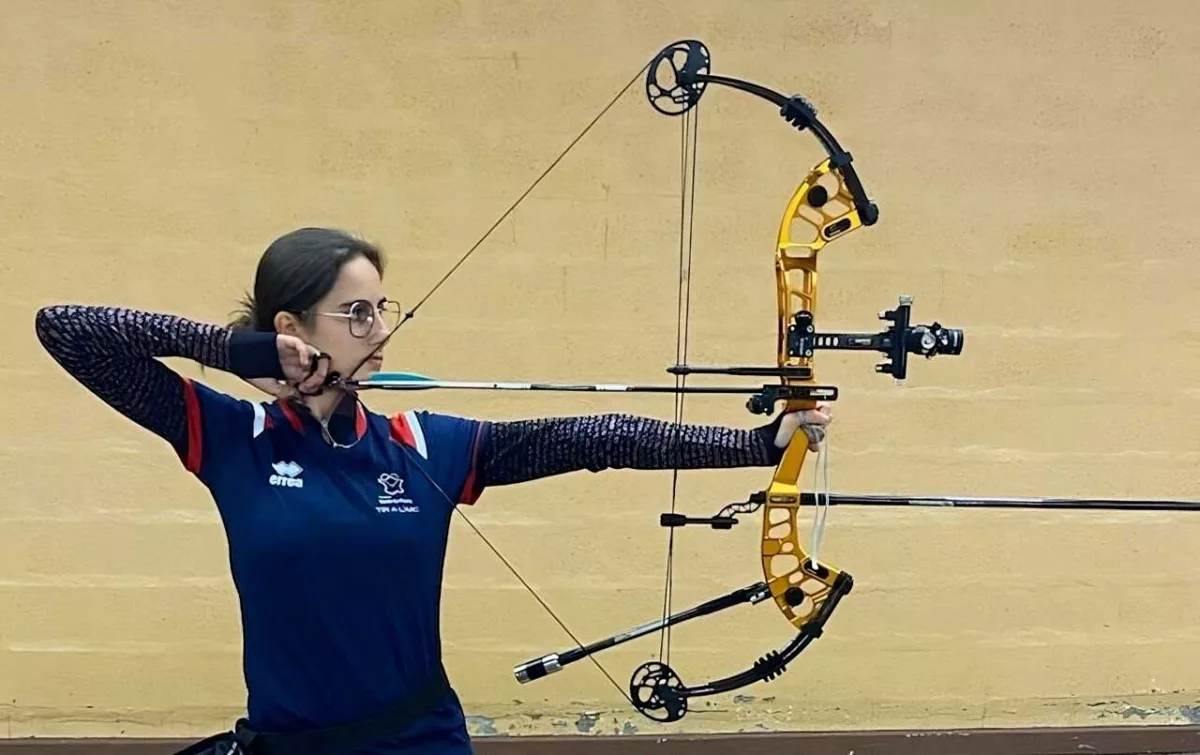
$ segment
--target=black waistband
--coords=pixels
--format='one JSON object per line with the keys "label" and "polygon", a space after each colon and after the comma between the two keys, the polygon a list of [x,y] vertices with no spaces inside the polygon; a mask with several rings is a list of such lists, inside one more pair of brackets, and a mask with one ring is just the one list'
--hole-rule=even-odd
{"label": "black waistband", "polygon": [[398,736],[414,722],[434,707],[451,689],[443,667],[439,664],[433,677],[413,694],[375,716],[343,725],[319,729],[272,732],[250,730],[245,719],[238,719],[233,732],[215,736],[194,744],[176,755],[208,753],[248,755],[338,755]]}
{"label": "black waistband", "polygon": [[428,711],[450,691],[449,683],[443,667],[439,664],[433,677],[413,694],[379,714],[349,724],[321,729],[278,732],[256,732],[249,729],[242,719],[235,728],[235,737],[251,755],[334,755],[395,737]]}

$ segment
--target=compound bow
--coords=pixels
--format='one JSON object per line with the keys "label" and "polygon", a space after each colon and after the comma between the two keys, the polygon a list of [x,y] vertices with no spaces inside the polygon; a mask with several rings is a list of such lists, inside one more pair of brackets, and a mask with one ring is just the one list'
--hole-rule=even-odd
{"label": "compound bow", "polygon": [[[405,323],[645,71],[645,92],[652,107],[669,116],[692,115],[710,83],[753,94],[778,106],[780,115],[797,130],[815,135],[828,156],[807,174],[788,202],[778,232],[775,255],[778,318],[776,366],[694,366],[681,359],[667,371],[676,377],[676,386],[567,385],[544,383],[443,382],[411,374],[381,373],[362,381],[342,381],[353,387],[396,389],[458,388],[525,390],[579,390],[688,393],[752,393],[746,405],[752,413],[770,415],[780,403],[784,412],[800,411],[837,398],[837,388],[816,383],[812,360],[816,350],[862,350],[880,352],[886,357],[875,369],[902,381],[907,375],[908,355],[960,354],[963,343],[962,330],[910,324],[911,297],[901,297],[899,306],[879,316],[891,324],[878,333],[817,333],[815,326],[818,253],[828,244],[878,220],[878,208],[869,199],[847,153],[818,119],[814,107],[801,96],[786,96],[754,83],[710,73],[711,56],[702,42],[685,39],[660,51],[463,257],[403,318],[392,334]],[[696,686],[686,686],[677,672],[663,659],[644,663],[632,674],[627,697],[641,714],[660,722],[679,721],[687,712],[689,698],[725,693],[750,684],[775,678],[819,635],[841,599],[852,590],[851,575],[821,562],[800,544],[797,514],[804,501],[798,481],[808,452],[808,436],[798,431],[784,450],[767,489],[726,506],[713,517],[695,518],[672,513],[661,515],[660,524],[671,529],[693,524],[728,530],[741,516],[762,510],[761,560],[763,580],[686,610],[671,614],[623,633],[584,646],[559,622],[576,643],[576,647],[522,663],[513,670],[519,682],[531,682],[605,649],[739,604],[772,601],[798,633],[783,648],[768,652],[744,671]],[[686,377],[700,374],[777,378],[779,383],[753,387],[688,387]],[[677,403],[677,422],[683,407]]]}
{"label": "compound bow", "polygon": [[[704,367],[677,365],[668,371],[679,376],[699,374],[744,375],[779,378],[781,384],[766,386],[746,403],[752,414],[771,414],[778,403],[786,413],[814,408],[818,401],[837,400],[837,388],[817,385],[812,362],[815,350],[873,350],[887,355],[876,370],[902,380],[907,376],[907,355],[959,354],[963,343],[963,333],[939,325],[910,326],[911,297],[902,297],[899,307],[880,316],[892,324],[883,332],[872,334],[817,333],[815,327],[818,253],[828,244],[878,220],[878,208],[869,199],[847,153],[818,119],[814,107],[801,96],[788,97],[752,82],[710,74],[711,56],[704,44],[691,39],[668,46],[651,61],[646,79],[646,94],[654,109],[675,117],[695,109],[709,83],[725,86],[753,94],[779,106],[781,116],[798,130],[813,133],[828,154],[803,180],[786,206],[776,239],[775,268],[778,314],[776,366]],[[699,524],[723,530],[735,525],[737,516],[762,511],[761,557],[763,580],[711,601],[590,645],[540,658],[518,666],[515,673],[520,682],[535,679],[594,652],[735,605],[771,599],[798,633],[786,646],[763,655],[747,670],[696,686],[685,686],[677,672],[663,660],[646,662],[635,671],[630,683],[630,695],[637,710],[656,721],[677,721],[686,714],[689,698],[725,693],[750,684],[775,678],[819,635],[841,599],[850,592],[854,581],[848,573],[818,561],[800,545],[797,516],[801,503],[799,479],[808,451],[808,437],[797,432],[788,444],[767,489],[726,507],[712,518],[692,518],[673,513],[661,515],[661,524],[671,527]]]}

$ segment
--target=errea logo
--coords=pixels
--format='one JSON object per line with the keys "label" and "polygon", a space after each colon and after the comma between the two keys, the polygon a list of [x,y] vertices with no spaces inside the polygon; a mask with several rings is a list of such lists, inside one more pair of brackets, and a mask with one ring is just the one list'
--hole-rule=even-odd
{"label": "errea logo", "polygon": [[297,488],[302,488],[304,483],[300,476],[304,469],[294,462],[289,461],[287,462],[276,462],[272,464],[272,468],[276,472],[269,477],[269,484],[275,486]]}

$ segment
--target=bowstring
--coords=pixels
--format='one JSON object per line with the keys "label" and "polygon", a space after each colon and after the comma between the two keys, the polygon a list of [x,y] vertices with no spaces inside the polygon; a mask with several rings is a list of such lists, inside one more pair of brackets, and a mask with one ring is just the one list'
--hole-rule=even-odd
{"label": "bowstring", "polygon": [[[649,62],[642,66],[570,143],[497,219],[442,277],[431,287],[403,317],[387,336],[384,343],[391,339],[442,286],[516,209],[598,122],[644,74],[650,66]],[[416,464],[418,469],[470,528],[478,536],[553,619],[570,639],[582,650],[584,645],[517,569],[490,541],[462,510],[431,477],[420,464]],[[588,654],[589,659],[627,702],[633,707],[633,702],[629,694],[621,687],[593,654]]]}
{"label": "bowstring", "polygon": [[517,208],[599,121],[645,73],[651,64],[647,63],[641,67],[582,130],[543,171],[500,215],[492,224],[447,271],[402,317],[378,346],[363,358],[355,369],[346,374],[353,376],[375,354],[409,321],[414,318],[417,312]]}
{"label": "bowstring", "polygon": [[[562,619],[552,610],[548,604],[512,564],[488,539],[444,490],[422,464],[416,461],[411,449],[402,445],[404,451],[413,465],[451,507],[510,571],[552,618],[580,649],[584,647],[580,639],[570,630]],[[621,695],[633,707],[633,700],[600,663],[592,653],[588,657]]]}
{"label": "bowstring", "polygon": [[[687,110],[681,121],[680,162],[680,223],[676,337],[676,365],[688,365],[688,350],[690,330],[691,276],[692,271],[696,165],[698,142],[698,106]],[[673,441],[675,453],[675,461],[672,472],[670,510],[673,515],[677,508],[679,475],[682,457],[682,444],[680,440],[684,415],[686,374],[675,374],[674,425]],[[671,637],[671,627],[665,624],[672,611],[673,595],[673,559],[675,539],[675,527],[669,527],[666,558],[662,620],[665,628],[660,635],[659,661],[669,665]]]}

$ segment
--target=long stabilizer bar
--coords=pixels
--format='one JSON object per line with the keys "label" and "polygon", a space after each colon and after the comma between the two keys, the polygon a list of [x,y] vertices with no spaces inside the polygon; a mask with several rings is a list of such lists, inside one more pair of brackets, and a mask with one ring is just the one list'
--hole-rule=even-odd
{"label": "long stabilizer bar", "polygon": [[[821,502],[829,505],[890,507],[895,506],[963,508],[1117,510],[1150,511],[1200,511],[1200,500],[1079,498],[1053,497],[997,497],[842,494],[820,495]],[[802,493],[801,505],[813,505],[818,502],[813,493]]]}

